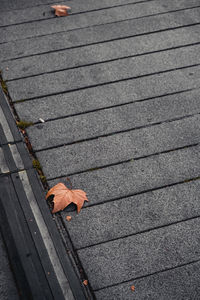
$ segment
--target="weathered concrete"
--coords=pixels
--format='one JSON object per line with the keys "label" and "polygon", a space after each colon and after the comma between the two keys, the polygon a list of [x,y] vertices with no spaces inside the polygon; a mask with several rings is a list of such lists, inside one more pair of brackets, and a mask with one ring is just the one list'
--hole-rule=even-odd
{"label": "weathered concrete", "polygon": [[137,35],[149,34],[151,32],[161,31],[194,24],[199,24],[199,16],[200,8],[191,9],[159,15],[151,16],[145,18],[120,21],[109,24],[104,24],[87,28],[78,29],[72,32],[57,32],[53,34],[42,36],[34,37],[27,39],[0,44],[0,59],[4,60],[47,52],[74,47],[84,46],[88,44],[95,43],[104,42]]}
{"label": "weathered concrete", "polygon": [[[19,5],[16,11],[9,11],[1,21],[6,26],[0,27],[2,41],[0,49],[4,81],[6,78],[9,94],[20,119],[37,123],[26,129],[34,151],[41,164],[50,187],[59,182],[65,182],[68,175],[73,189],[84,189],[89,199],[78,216],[74,210],[75,206],[71,205],[58,215],[54,215],[54,220],[62,233],[63,243],[66,247],[61,259],[67,258],[66,253],[73,257],[80,273],[80,280],[88,279],[89,284],[84,290],[91,299],[90,289],[97,299],[189,299],[199,299],[199,245],[198,230],[200,226],[199,182],[200,174],[200,110],[199,101],[200,77],[199,0],[166,0],[139,1],[111,0],[107,1],[75,0],[69,4],[72,8],[72,15],[65,18],[54,18],[50,11],[51,1],[37,0],[34,5],[30,0],[23,6],[25,0],[17,0]],[[41,197],[38,201],[39,206],[45,204]],[[66,215],[73,216],[70,222],[66,221]],[[21,192],[16,180],[15,189]],[[66,274],[74,274],[66,268]],[[135,291],[131,291],[131,285],[135,285]],[[3,139],[3,148],[8,147]],[[39,117],[46,121],[39,123]],[[76,295],[77,300],[83,299]]]}
{"label": "weathered concrete", "polygon": [[[103,110],[52,121],[30,127],[27,131],[33,146],[34,150],[39,150],[51,147],[68,144],[101,136],[137,128],[142,126],[149,125],[172,120],[191,115],[200,113],[199,100],[199,90],[195,90],[187,92],[159,98],[149,100]],[[40,117],[39,111],[37,116]],[[82,129],[80,132],[80,126]]]}
{"label": "weathered concrete", "polygon": [[[94,45],[57,52],[19,59],[15,61],[7,61],[2,64],[4,80],[16,79],[22,77],[26,77],[38,74],[61,70],[66,66],[65,68],[71,68],[110,60],[124,57],[145,54],[143,53],[165,50],[171,48],[175,48],[194,43],[200,43],[200,38],[199,34],[200,28],[200,24],[193,27],[189,27],[147,35],[125,39]],[[50,60],[52,64],[48,64]]]}
{"label": "weathered concrete", "polygon": [[87,247],[99,243],[105,242],[126,236],[136,234],[141,232],[184,220],[193,217],[200,216],[200,208],[199,195],[200,181],[194,181],[145,193],[131,197],[121,199],[117,201],[113,201],[99,205],[90,207],[84,208],[78,216],[76,212],[69,212],[72,217],[71,223],[67,221],[65,212],[62,213],[63,221],[66,227],[69,232],[74,245],[77,248]]}
{"label": "weathered concrete", "polygon": [[15,41],[15,40],[27,38],[35,36],[44,35],[53,33],[61,31],[66,27],[68,31],[81,28],[113,22],[134,18],[142,17],[154,14],[164,13],[170,11],[181,9],[190,8],[199,6],[199,0],[189,0],[191,1],[183,0],[166,0],[164,5],[158,0],[154,1],[148,1],[144,3],[140,3],[131,5],[123,6],[119,8],[115,7],[108,9],[91,12],[87,12],[83,14],[73,15],[69,16],[66,18],[55,18],[48,20],[43,20],[39,22],[32,22],[25,24],[14,25],[12,26],[0,28],[1,42]]}
{"label": "weathered concrete", "polygon": [[2,235],[0,233],[0,258],[1,256],[0,265],[0,299],[3,300],[7,300],[11,299],[13,300],[17,300],[21,299],[19,297],[15,283],[12,272],[10,268],[10,266],[5,246],[2,239]]}
{"label": "weathered concrete", "polygon": [[[120,299],[132,300],[133,298],[139,300],[146,300],[147,298],[153,300],[167,300],[169,299],[174,300],[181,299],[185,300],[192,299],[198,299],[200,292],[200,279],[199,274],[200,262],[196,262],[182,267],[178,267],[174,269],[167,271],[158,273],[141,279],[137,279],[132,281],[108,288],[100,290],[95,293],[97,300],[122,300]],[[130,290],[132,285],[135,285],[135,291]]]}
{"label": "weathered concrete", "polygon": [[[200,87],[200,66],[196,67],[192,67],[150,76],[133,80],[120,82],[79,91],[56,95],[37,99],[29,101],[16,103],[15,106],[20,119],[38,123],[39,118],[43,118],[45,120],[58,118],[100,109],[133,102],[177,92],[184,90],[196,88]],[[140,117],[140,110],[144,119],[145,119],[143,107],[144,106],[148,105],[148,110],[151,115],[152,104],[156,105],[158,112],[164,111],[167,117],[171,111],[171,107],[175,107],[173,114],[181,111],[187,101],[188,103],[186,110],[188,113],[193,106],[195,101],[197,101],[197,107],[195,106],[198,112],[198,103],[199,91],[191,92],[179,95],[173,95],[141,104],[135,104],[134,108],[137,113],[138,111],[137,118]],[[130,104],[129,109],[134,113]],[[105,118],[101,121],[109,122]],[[31,128],[27,130],[31,133]],[[35,130],[35,134],[37,134],[37,130]],[[106,109],[103,114],[106,114]],[[56,130],[55,125],[53,130]],[[165,103],[167,108],[165,110]],[[73,126],[73,132],[75,127]],[[51,130],[51,136],[53,133]]]}
{"label": "weathered concrete", "polygon": [[43,169],[48,179],[71,174],[103,166],[109,165],[150,155],[164,151],[169,151],[174,149],[188,146],[200,143],[200,115],[181,120],[131,131],[112,135],[111,136],[99,138],[89,141],[61,147],[36,153],[43,167]]}
{"label": "weathered concrete", "polygon": [[103,244],[93,246],[86,249],[78,250],[78,254],[82,264],[90,279],[90,283],[94,290],[99,289],[114,284],[120,283],[131,278],[132,279],[152,273],[161,271],[168,268],[172,268],[182,264],[188,263],[199,259],[200,251],[200,242],[199,238],[200,222],[200,218],[184,222],[137,235],[128,237]]}
{"label": "weathered concrete", "polygon": [[[0,13],[0,26],[4,26],[8,25],[21,23],[26,22],[42,20],[52,18],[54,18],[54,11],[51,7],[51,5],[55,4],[55,0],[47,1],[47,5],[43,5],[46,1],[35,1],[34,4],[38,6],[28,7],[30,4],[30,1],[22,1],[20,0],[21,4],[21,10],[19,4],[17,3],[17,9],[13,10],[15,3],[20,1],[18,0],[11,4],[10,3],[11,1],[7,2],[7,5],[4,4],[5,8],[10,9],[10,11]],[[70,2],[67,3],[63,1],[57,1],[56,3],[62,2],[59,4],[69,5],[72,9],[70,14],[79,13],[100,9],[108,8],[119,5],[125,5],[135,3],[143,2],[143,0],[108,0],[110,1],[103,0],[96,2],[92,0],[85,0],[84,2],[81,0],[76,0],[76,3]],[[1,7],[1,11],[4,11],[3,7]],[[29,8],[23,8],[27,7]]]}
{"label": "weathered concrete", "polygon": [[[1,0],[2,10],[3,12],[4,10],[6,14],[8,12],[6,11],[13,10],[21,9],[25,7],[26,7],[30,8],[38,5],[42,5],[47,3],[51,3],[55,1],[51,0],[35,0],[34,3],[32,1],[20,0],[13,0],[9,1],[9,2],[5,0]],[[57,1],[60,2],[62,1]]]}
{"label": "weathered concrete", "polygon": [[[126,58],[106,63],[83,67],[80,68],[42,75],[32,78],[28,78],[11,81],[7,83],[11,96],[13,100],[27,99],[55,93],[59,93],[84,88],[101,84],[105,84],[125,79],[136,78],[139,76],[146,76],[155,73],[193,65],[200,63],[200,44],[183,48],[161,52],[130,58]],[[20,89],[16,88],[20,85]]]}
{"label": "weathered concrete", "polygon": [[[122,197],[131,195],[153,189],[173,184],[187,180],[191,178],[195,178],[200,176],[199,168],[200,164],[200,151],[199,153],[200,146],[197,146],[148,157],[134,161],[87,172],[80,174],[70,176],[73,188],[78,188],[86,190],[90,201],[84,205],[96,204]],[[61,181],[66,183],[65,177],[58,179],[49,181],[50,187]]]}
{"label": "weathered concrete", "polygon": [[[8,105],[8,101],[0,91],[0,109],[1,107],[0,132],[0,248],[1,260],[0,264],[1,268],[0,275],[0,297],[2,300],[11,299],[18,299],[16,290],[11,271],[15,274],[15,280],[20,299],[67,299],[71,300],[78,299],[85,299],[83,292],[79,285],[78,279],[74,270],[67,258],[63,255],[66,251],[58,235],[47,204],[40,200],[45,198],[44,191],[33,167],[32,161],[20,135],[20,142],[15,140],[17,128],[15,121]],[[12,267],[10,269],[7,256],[7,252]],[[9,139],[12,134],[13,140]],[[69,285],[69,280],[73,283]],[[5,252],[4,245],[7,247]],[[70,272],[70,279],[68,276]]]}

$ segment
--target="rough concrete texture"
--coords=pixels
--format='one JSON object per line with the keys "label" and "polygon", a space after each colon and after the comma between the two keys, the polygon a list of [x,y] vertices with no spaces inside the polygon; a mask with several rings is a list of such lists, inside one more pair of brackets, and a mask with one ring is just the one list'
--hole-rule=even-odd
{"label": "rough concrete texture", "polygon": [[[75,0],[69,4],[72,8],[72,14],[65,18],[54,18],[50,11],[50,2],[37,0],[36,5],[29,10],[28,4],[16,11],[10,11],[7,18],[2,18],[1,24],[11,24],[0,28],[2,42],[0,46],[3,74],[3,78],[7,80],[8,90],[20,119],[35,122],[27,130],[33,149],[41,164],[50,187],[61,181],[68,185],[65,177],[69,176],[73,189],[82,189],[87,193],[89,200],[78,215],[75,211],[75,206],[71,205],[61,213],[62,220],[58,217],[65,245],[75,250],[74,256],[78,255],[89,286],[97,299],[121,300],[126,299],[199,299],[199,248],[200,206],[199,202],[200,168],[200,107],[199,103],[200,79],[200,42],[199,38],[200,20],[200,0],[134,0],[111,0],[107,1]],[[66,215],[72,215],[70,223],[66,219]],[[135,285],[135,291],[130,290],[131,285]],[[38,120],[44,119],[44,123]]]}
{"label": "rough concrete texture", "polygon": [[[98,138],[93,140],[81,143],[82,144],[77,143],[72,145],[56,148],[38,153],[37,155],[43,167],[43,169],[48,179],[71,174],[91,169],[109,165],[129,160],[133,160],[139,158],[162,152],[167,151],[200,143],[200,115],[176,121],[153,126],[112,135],[107,137]],[[163,139],[162,143],[159,142]]]}
{"label": "rough concrete texture", "polygon": [[12,272],[10,268],[9,262],[5,247],[2,237],[1,233],[0,236],[0,258],[1,256],[0,265],[0,299],[3,300],[16,300],[20,299],[18,295]]}
{"label": "rough concrete texture", "polygon": [[[171,111],[171,107],[174,107],[174,113],[178,113],[182,109],[181,106],[185,107],[185,103],[188,103],[187,113],[190,111],[190,106],[193,107],[195,101],[197,101],[198,111],[199,91],[191,91],[188,93],[183,93],[180,95],[172,95],[162,98],[161,95],[176,93],[181,91],[200,87],[200,67],[190,67],[183,69],[145,77],[133,80],[125,81],[69,93],[55,95],[28,101],[16,103],[15,106],[20,119],[38,123],[40,117],[46,120],[58,118],[95,110],[119,105],[149,99],[143,104],[134,104],[135,110],[139,112],[139,107],[148,106],[148,110],[150,114],[154,103],[159,111],[163,110],[167,117]],[[50,126],[45,124],[40,131],[40,135],[44,135],[41,132]],[[159,97],[160,95],[161,99],[153,100],[147,98]],[[33,127],[29,127],[28,132],[30,133]],[[35,127],[35,134],[37,137],[37,127]],[[128,107],[132,110],[133,104]],[[59,121],[54,124],[57,124],[63,121]],[[167,108],[165,110],[165,102]],[[56,126],[54,126],[54,130],[56,130]],[[106,110],[103,111],[106,115]],[[137,118],[141,117],[138,114]],[[192,97],[189,96],[191,92]],[[64,121],[62,125],[64,127]],[[53,133],[51,130],[51,136]],[[75,130],[73,126],[73,131]]]}
{"label": "rough concrete texture", "polygon": [[[109,42],[100,44],[87,46],[77,49],[77,48],[46,54],[38,55],[31,57],[19,59],[16,61],[7,61],[2,63],[3,75],[5,80],[9,80],[38,74],[61,70],[66,66],[66,69],[110,60],[120,58],[131,56],[140,55],[146,53],[164,50],[171,48],[182,47],[191,44],[200,42],[200,38],[199,34],[200,28],[200,24],[193,27],[189,27],[158,33],[119,40]],[[52,64],[48,64],[50,60]]]}
{"label": "rough concrete texture", "polygon": [[[118,199],[118,198],[131,195],[160,187],[182,182],[191,178],[195,178],[199,176],[200,157],[199,146],[195,146],[188,148],[148,157],[130,162],[104,168],[70,176],[73,188],[79,188],[87,191],[89,202],[84,205],[87,205],[101,203],[109,200]],[[64,178],[54,179],[49,181],[50,186],[62,181],[66,184],[66,179]]]}
{"label": "rough concrete texture", "polygon": [[[105,110],[98,111],[57,120],[36,125],[28,129],[28,133],[34,146],[34,150],[40,150],[50,147],[68,144],[93,138],[98,138],[110,134],[140,128],[140,127],[152,125],[157,123],[175,120],[187,116],[200,113],[199,102],[199,90],[192,91],[173,95],[131,104],[112,108]],[[82,129],[80,132],[80,126]]]}
{"label": "rough concrete texture", "polygon": [[84,46],[88,44],[108,41],[138,35],[148,34],[151,32],[161,31],[194,24],[199,24],[199,17],[200,7],[181,11],[168,13],[161,15],[149,16],[145,18],[137,19],[133,19],[116,22],[109,24],[103,24],[87,28],[76,29],[75,31],[64,31],[53,33],[49,35],[34,37],[27,39],[0,44],[0,59],[8,60],[14,58],[43,53],[73,47]]}
{"label": "rough concrete texture", "polygon": [[[9,1],[9,2],[5,0],[1,0],[1,7],[2,5],[1,11],[4,11],[6,13],[10,10],[14,10],[23,9],[24,7],[31,8],[35,6],[47,4],[54,2],[53,0],[35,0],[34,3],[32,1],[20,0],[13,0]],[[57,1],[60,2],[62,1]]]}
{"label": "rough concrete texture", "polygon": [[124,20],[132,18],[136,18],[154,14],[163,13],[170,11],[187,8],[191,8],[199,5],[199,0],[189,0],[191,1],[183,0],[166,0],[164,5],[158,0],[153,1],[149,1],[132,5],[128,5],[120,7],[120,15],[119,12],[119,7],[114,7],[109,9],[90,12],[83,14],[72,15],[67,18],[55,18],[48,20],[43,20],[40,22],[31,22],[26,24],[22,24],[5,27],[0,28],[1,42],[15,41],[21,39],[63,31],[63,28],[67,28],[68,31],[86,27]]}
{"label": "rough concrete texture", "polygon": [[69,232],[74,245],[77,248],[81,248],[105,242],[126,236],[135,234],[166,225],[193,217],[200,216],[200,206],[199,195],[200,181],[192,181],[190,182],[181,184],[125,198],[95,206],[88,207],[83,209],[79,215],[75,212],[70,212],[73,221],[69,222],[66,219],[66,212],[61,213],[66,227]]}
{"label": "rough concrete texture", "polygon": [[[7,83],[12,99],[16,100],[33,98],[50,94],[59,93],[88,87],[102,84],[106,84],[117,81],[130,79],[131,78],[135,78],[139,76],[146,76],[150,74],[193,65],[200,63],[200,44],[183,48],[150,54],[142,56],[127,58],[85,67],[41,75],[33,78],[28,78],[11,81]],[[20,85],[20,89],[16,88]]]}
{"label": "rough concrete texture", "polygon": [[[186,266],[178,267],[174,269],[167,271],[154,274],[144,278],[138,279],[132,281],[108,288],[103,289],[95,292],[96,300],[122,300],[120,299],[133,300],[131,299],[144,300],[148,299],[151,300],[176,300],[181,299],[185,300],[192,299],[198,299],[200,292],[200,278],[199,274],[200,262],[196,262],[190,264]],[[132,285],[136,286],[134,292],[130,289]]]}
{"label": "rough concrete texture", "polygon": [[[2,14],[0,11],[0,26],[4,26],[8,25],[21,23],[26,22],[42,20],[52,18],[54,17],[54,10],[50,6],[55,4],[54,0],[46,1],[47,4],[45,6],[45,1],[35,1],[34,4],[38,6],[33,6],[30,10],[29,4],[30,6],[30,1],[20,1],[21,5],[19,7],[19,1],[15,1],[15,3],[12,3],[12,8],[10,4],[11,1],[7,2],[7,5],[4,4],[3,6],[8,9],[9,5],[11,10],[3,14],[3,7],[1,8]],[[144,0],[111,0],[109,1],[103,0],[96,2],[92,0],[88,0],[83,2],[82,0],[76,0],[76,5],[72,2],[66,3],[63,1],[58,1],[55,3],[58,3],[70,6],[72,10],[70,14],[91,11],[95,9],[110,8],[110,7],[120,5],[118,6],[141,2]],[[17,5],[17,10],[13,9],[14,8],[13,4]]]}
{"label": "rough concrete texture", "polygon": [[200,241],[199,237],[200,223],[200,219],[194,219],[144,233],[137,235],[127,237],[117,240],[84,249],[78,250],[79,257],[94,290],[125,281],[131,279],[150,274],[191,262],[199,259],[200,251]]}

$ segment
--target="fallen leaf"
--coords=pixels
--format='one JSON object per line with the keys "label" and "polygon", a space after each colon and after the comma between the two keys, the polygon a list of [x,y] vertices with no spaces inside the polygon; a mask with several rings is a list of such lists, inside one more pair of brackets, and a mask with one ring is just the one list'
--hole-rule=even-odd
{"label": "fallen leaf", "polygon": [[133,284],[131,287],[132,292],[133,291],[135,291],[135,286]]}
{"label": "fallen leaf", "polygon": [[66,220],[69,221],[71,221],[72,217],[70,216],[66,216]]}
{"label": "fallen leaf", "polygon": [[86,287],[88,284],[88,280],[84,280],[83,283]]}
{"label": "fallen leaf", "polygon": [[53,201],[54,205],[54,207],[52,211],[52,213],[55,213],[66,208],[69,204],[73,203],[77,205],[77,209],[78,213],[79,213],[84,203],[84,201],[88,201],[88,199],[85,192],[82,190],[73,190],[69,189],[62,183],[58,183],[58,184],[51,188],[48,192],[46,196],[46,200],[50,195],[54,195]]}
{"label": "fallen leaf", "polygon": [[54,6],[50,6],[55,9],[55,15],[58,16],[67,16],[68,14],[68,10],[72,10],[71,9],[69,6],[61,5],[52,5]]}

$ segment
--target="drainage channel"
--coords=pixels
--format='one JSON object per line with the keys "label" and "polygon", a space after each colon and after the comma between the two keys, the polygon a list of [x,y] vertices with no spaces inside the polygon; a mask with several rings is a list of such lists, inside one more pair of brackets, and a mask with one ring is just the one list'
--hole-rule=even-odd
{"label": "drainage channel", "polygon": [[33,167],[31,159],[23,139],[18,130],[12,113],[6,98],[0,89],[0,228],[14,275],[18,291],[21,299],[60,299],[75,300],[88,299],[87,295],[79,280],[78,273],[68,255],[67,250],[64,246],[59,232],[53,219],[48,206],[45,200],[45,192],[36,171]]}

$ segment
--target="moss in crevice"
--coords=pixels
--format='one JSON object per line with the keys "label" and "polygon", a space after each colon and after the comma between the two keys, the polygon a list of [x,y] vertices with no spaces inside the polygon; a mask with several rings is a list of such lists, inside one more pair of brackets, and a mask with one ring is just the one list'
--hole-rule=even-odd
{"label": "moss in crevice", "polygon": [[38,159],[34,159],[32,162],[34,168],[36,169],[40,179],[43,184],[44,188],[47,189],[48,187],[46,178],[43,173],[41,165]]}
{"label": "moss in crevice", "polygon": [[42,168],[39,161],[36,159],[34,159],[32,163],[34,168],[38,170],[38,171],[42,171]]}
{"label": "moss in crevice", "polygon": [[7,86],[6,81],[4,81],[2,77],[2,73],[0,70],[0,83],[3,91],[7,96],[8,94],[8,90]]}
{"label": "moss in crevice", "polygon": [[6,82],[2,80],[1,83],[2,88],[4,93],[7,94],[8,94],[8,90],[7,87]]}
{"label": "moss in crevice", "polygon": [[42,183],[46,184],[44,183],[47,183],[46,177],[44,175],[40,175],[40,181],[41,179]]}
{"label": "moss in crevice", "polygon": [[23,99],[18,100],[14,101],[14,103],[21,103],[26,101]]}
{"label": "moss in crevice", "polygon": [[17,126],[21,129],[23,130],[32,125],[34,124],[31,122],[26,121],[22,120],[21,121],[17,121]]}

